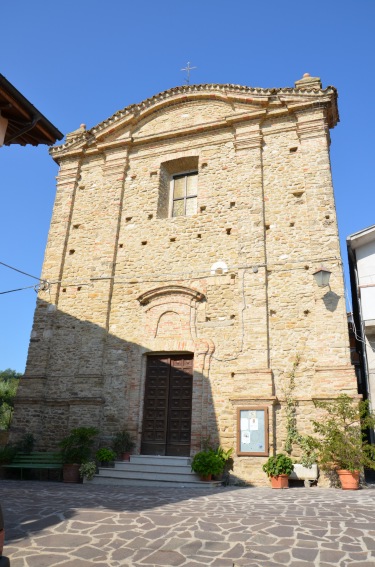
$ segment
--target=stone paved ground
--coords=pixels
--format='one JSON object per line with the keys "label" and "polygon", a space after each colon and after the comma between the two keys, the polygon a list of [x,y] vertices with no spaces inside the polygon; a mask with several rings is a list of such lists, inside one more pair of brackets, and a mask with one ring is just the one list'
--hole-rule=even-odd
{"label": "stone paved ground", "polygon": [[297,488],[278,492],[269,488],[161,489],[97,486],[25,481],[0,481],[0,496],[6,519],[6,553],[11,559],[11,567],[52,567],[122,566],[241,567],[305,567],[309,566],[330,567],[375,567],[375,491],[370,489],[353,492],[329,489]]}

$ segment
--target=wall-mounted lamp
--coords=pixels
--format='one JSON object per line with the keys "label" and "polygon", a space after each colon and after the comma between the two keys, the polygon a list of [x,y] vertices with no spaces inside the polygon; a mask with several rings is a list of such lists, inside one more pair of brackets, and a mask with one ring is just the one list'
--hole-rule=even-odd
{"label": "wall-mounted lamp", "polygon": [[331,277],[331,272],[323,267],[322,265],[321,268],[315,272],[313,274],[314,278],[316,282],[319,287],[324,287],[329,285],[330,275]]}

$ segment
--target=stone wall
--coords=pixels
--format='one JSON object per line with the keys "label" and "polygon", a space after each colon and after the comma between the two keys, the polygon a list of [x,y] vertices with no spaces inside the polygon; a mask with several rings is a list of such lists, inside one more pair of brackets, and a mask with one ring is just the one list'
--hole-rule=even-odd
{"label": "stone wall", "polygon": [[[81,425],[99,426],[103,441],[125,426],[141,446],[146,353],[194,352],[192,436],[192,455],[207,437],[227,448],[237,444],[237,407],[269,407],[270,453],[282,449],[285,432],[283,413],[283,384],[298,354],[302,357],[296,379],[296,395],[301,401],[298,419],[301,433],[309,432],[314,397],[334,397],[344,391],[356,395],[356,381],[350,362],[342,271],[329,158],[329,129],[337,121],[336,92],[331,88],[322,90],[318,79],[305,78],[292,89],[267,90],[217,85],[179,88],[125,109],[87,133],[84,128],[68,136],[66,144],[51,150],[60,167],[56,199],[42,275],[51,285],[39,294],[25,377],[21,381],[13,425],[14,437],[27,428],[36,432],[41,447],[53,448],[70,427]],[[191,170],[193,164],[198,172],[198,213],[192,216],[169,217],[170,181],[172,174]],[[235,457],[235,477],[256,484],[267,482],[260,468],[266,457]],[[312,275],[323,264],[332,272],[330,288],[318,288]],[[216,262],[223,262],[222,268],[215,272]]]}

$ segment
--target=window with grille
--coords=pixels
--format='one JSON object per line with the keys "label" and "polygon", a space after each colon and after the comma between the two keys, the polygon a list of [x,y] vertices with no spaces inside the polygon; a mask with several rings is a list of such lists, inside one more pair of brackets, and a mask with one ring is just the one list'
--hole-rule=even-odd
{"label": "window with grille", "polygon": [[172,217],[185,216],[190,216],[197,213],[197,192],[198,172],[194,171],[188,173],[173,175],[172,182]]}

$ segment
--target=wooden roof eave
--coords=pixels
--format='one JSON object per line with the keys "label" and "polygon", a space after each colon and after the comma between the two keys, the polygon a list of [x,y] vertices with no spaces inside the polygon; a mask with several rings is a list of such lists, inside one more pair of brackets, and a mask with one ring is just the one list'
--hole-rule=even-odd
{"label": "wooden roof eave", "polygon": [[2,109],[2,116],[8,120],[8,128],[11,133],[5,136],[4,144],[9,145],[15,143],[23,145],[30,143],[27,134],[33,131],[33,136],[35,141],[34,145],[41,143],[51,145],[63,138],[63,134],[18,91],[4,76],[0,74],[0,99],[7,102],[6,106]]}

